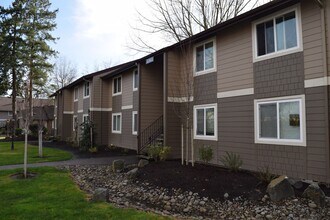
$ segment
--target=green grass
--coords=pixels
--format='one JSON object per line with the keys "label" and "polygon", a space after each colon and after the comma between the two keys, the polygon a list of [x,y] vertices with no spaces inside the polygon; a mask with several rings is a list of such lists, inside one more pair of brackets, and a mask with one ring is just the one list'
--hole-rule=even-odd
{"label": "green grass", "polygon": [[18,172],[15,170],[0,171],[0,219],[5,219],[7,220],[14,219],[89,219],[166,219],[149,213],[128,209],[123,209],[115,208],[111,205],[107,203],[100,203],[88,202],[85,195],[73,182],[70,176],[69,172],[57,170],[56,168],[44,167],[29,169],[30,172],[35,172],[39,175],[33,179],[12,179],[10,175]]}
{"label": "green grass", "polygon": [[[38,155],[38,146],[34,146],[28,145],[28,163],[36,163],[45,162],[58,161],[67,160],[72,158],[72,154],[66,151],[61,150],[57,149],[43,147],[43,158],[39,158]],[[0,165],[21,164],[24,162],[24,142],[15,142],[15,146],[14,151],[11,151],[11,143],[9,142],[0,142]]]}

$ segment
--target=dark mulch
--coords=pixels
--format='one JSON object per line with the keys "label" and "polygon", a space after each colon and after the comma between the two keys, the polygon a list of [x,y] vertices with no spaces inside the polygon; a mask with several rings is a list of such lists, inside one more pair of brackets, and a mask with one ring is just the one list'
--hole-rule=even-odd
{"label": "dark mulch", "polygon": [[241,196],[247,199],[254,200],[261,199],[266,190],[266,185],[259,184],[260,182],[252,172],[243,171],[236,173],[230,172],[226,169],[218,167],[199,164],[195,164],[195,167],[183,165],[181,165],[180,161],[164,161],[166,162],[152,163],[140,170],[137,179],[141,181],[145,181],[170,190],[173,188],[188,191],[196,192],[201,196],[222,200],[225,193],[229,193],[229,198],[233,198]]}
{"label": "dark mulch", "polygon": [[[135,154],[136,156],[136,152],[130,150],[128,151],[121,148],[118,148],[110,149],[107,147],[100,147],[98,148],[98,152],[92,153],[88,151],[86,152],[80,151],[79,148],[71,146],[71,145],[63,141],[51,141],[49,142],[43,142],[43,146],[51,148],[54,148],[63,150],[71,152],[74,156],[76,158],[90,158],[109,157],[114,156],[131,155]],[[29,142],[29,144],[34,145],[38,145],[38,142]]]}
{"label": "dark mulch", "polygon": [[26,178],[24,177],[24,173],[23,173],[19,172],[21,173],[16,173],[9,176],[13,179],[29,179],[35,178],[39,175],[37,173],[31,172],[27,172],[27,174]]}

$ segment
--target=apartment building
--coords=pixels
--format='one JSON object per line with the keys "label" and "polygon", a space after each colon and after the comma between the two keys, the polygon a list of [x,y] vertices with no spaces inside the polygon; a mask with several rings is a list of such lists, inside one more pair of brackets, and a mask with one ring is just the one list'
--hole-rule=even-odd
{"label": "apartment building", "polygon": [[[180,158],[182,141],[181,126],[186,124],[185,118],[189,117],[188,126],[193,128],[192,135],[182,143],[190,146],[188,155],[198,161],[198,148],[204,145],[212,146],[214,156],[211,164],[222,165],[220,159],[227,151],[239,154],[243,161],[243,169],[258,170],[267,166],[275,173],[321,181],[330,182],[329,121],[329,70],[330,66],[329,51],[330,5],[327,1],[307,0],[276,0],[213,27],[179,43],[170,46],[137,60],[85,76],[56,93],[57,105],[57,122],[58,135],[64,139],[73,135],[75,120],[81,121],[89,116],[95,124],[98,144],[119,146],[140,151],[158,138],[162,138],[164,143],[172,147],[172,158]],[[190,151],[194,147],[195,155]],[[85,92],[88,87],[89,96]]]}

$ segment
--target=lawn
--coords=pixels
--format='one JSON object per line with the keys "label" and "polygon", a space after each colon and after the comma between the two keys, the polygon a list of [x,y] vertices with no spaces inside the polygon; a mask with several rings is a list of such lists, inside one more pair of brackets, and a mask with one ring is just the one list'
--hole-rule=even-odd
{"label": "lawn", "polygon": [[[72,154],[66,151],[61,150],[57,149],[43,147],[43,153],[44,157],[39,159],[38,154],[38,146],[36,146],[28,145],[28,163],[37,163],[44,162],[59,161],[71,159],[72,155]],[[2,165],[17,164],[22,164],[24,159],[23,157],[24,153],[24,142],[15,142],[15,147],[14,151],[11,151],[11,143],[9,142],[0,142],[0,166]]]}
{"label": "lawn", "polygon": [[76,219],[165,219],[159,216],[131,209],[123,209],[115,208],[111,205],[107,203],[100,203],[88,202],[85,195],[73,182],[68,171],[60,171],[55,168],[45,167],[40,168],[32,168],[28,171],[35,172],[39,175],[33,179],[12,179],[10,175],[18,171],[12,170],[0,171],[0,219]]}

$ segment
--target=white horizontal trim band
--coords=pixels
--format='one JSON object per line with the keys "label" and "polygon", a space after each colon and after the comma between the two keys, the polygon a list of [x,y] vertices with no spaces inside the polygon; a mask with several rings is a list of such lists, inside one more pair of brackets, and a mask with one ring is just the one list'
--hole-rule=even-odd
{"label": "white horizontal trim band", "polygon": [[112,108],[90,108],[90,111],[100,111],[111,112],[112,110]]}
{"label": "white horizontal trim band", "polygon": [[232,97],[248,95],[253,95],[254,93],[254,88],[249,88],[245,89],[234,90],[230,91],[222,92],[217,93],[217,98],[223,98]]}
{"label": "white horizontal trim band", "polygon": [[126,106],[122,106],[121,109],[123,110],[132,109],[133,107],[133,105],[128,105]]}
{"label": "white horizontal trim band", "polygon": [[74,114],[74,112],[72,111],[63,111],[63,114]]}
{"label": "white horizontal trim band", "polygon": [[83,110],[78,110],[77,113],[83,113]]}
{"label": "white horizontal trim band", "polygon": [[189,99],[188,101],[188,97],[168,97],[168,102],[180,103],[189,102],[193,102],[194,98],[192,95]]}
{"label": "white horizontal trim band", "polygon": [[310,88],[314,87],[325,86],[330,85],[330,77],[321,77],[319,78],[312,79],[306,80],[305,79],[304,84],[305,88]]}

